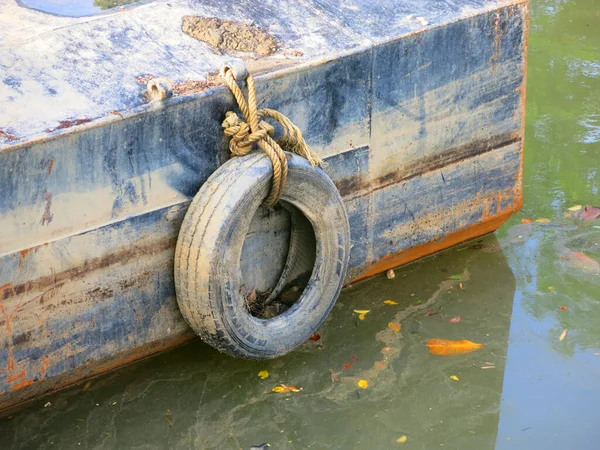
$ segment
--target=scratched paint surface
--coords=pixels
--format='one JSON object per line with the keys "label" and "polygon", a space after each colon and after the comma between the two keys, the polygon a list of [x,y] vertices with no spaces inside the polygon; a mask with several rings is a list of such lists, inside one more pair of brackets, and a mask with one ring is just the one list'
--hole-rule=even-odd
{"label": "scratched paint surface", "polygon": [[[178,227],[190,198],[204,181],[227,157],[227,147],[219,126],[225,111],[233,107],[231,97],[221,89],[187,99],[174,99],[169,106],[58,137],[0,150],[0,191],[8,194],[0,197],[0,279],[2,306],[0,321],[0,406],[5,406],[185,340],[192,337],[176,308],[172,278],[172,258]],[[498,224],[521,206],[522,113],[526,6],[497,6],[454,15],[455,21],[390,42],[374,39],[375,47],[361,48],[331,61],[265,77],[259,80],[259,103],[281,110],[302,128],[311,146],[329,162],[326,169],[344,196],[352,230],[351,268],[348,281],[385,257],[499,218]],[[265,239],[265,224],[257,217],[242,266],[247,268],[259,256],[263,273],[253,274],[253,282],[268,285],[267,273],[275,273],[286,244],[285,213],[272,216],[273,231],[282,230],[270,251],[255,253]],[[202,7],[217,8],[206,1]],[[448,21],[447,14],[435,20]]]}

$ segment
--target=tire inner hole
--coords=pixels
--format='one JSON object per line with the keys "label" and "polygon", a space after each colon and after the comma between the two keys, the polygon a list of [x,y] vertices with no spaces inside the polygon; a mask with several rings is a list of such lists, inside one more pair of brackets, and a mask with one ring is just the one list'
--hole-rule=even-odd
{"label": "tire inner hole", "polygon": [[[311,223],[299,210],[289,203],[283,201],[271,208],[261,206],[254,215],[241,252],[240,265],[243,283],[239,291],[245,299],[247,310],[252,316],[263,319],[269,319],[284,313],[299,299],[311,276],[316,257],[316,239]],[[290,257],[290,266],[286,269],[287,258]],[[292,240],[292,227],[294,235]]]}

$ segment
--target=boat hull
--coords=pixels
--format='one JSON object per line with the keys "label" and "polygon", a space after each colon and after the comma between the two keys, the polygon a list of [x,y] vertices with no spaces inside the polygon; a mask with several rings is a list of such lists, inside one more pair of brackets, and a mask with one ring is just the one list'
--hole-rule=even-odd
{"label": "boat hull", "polygon": [[[0,152],[0,224],[3,230],[0,243],[0,408],[4,408],[174,346],[195,337],[178,311],[173,282],[173,255],[179,227],[191,198],[203,183],[229,156],[220,125],[226,111],[235,107],[227,90],[219,88],[187,98],[176,98],[157,108],[114,115],[105,121],[89,123],[71,131],[9,147]],[[341,192],[348,212],[352,236],[348,284],[493,231],[522,206],[523,133],[528,9],[526,2],[507,5],[298,67],[266,72],[257,78],[259,103],[284,113],[303,130],[309,144],[327,163],[325,169]],[[242,264],[257,286],[269,287],[285,256],[288,219],[284,210],[263,210],[255,217]]]}

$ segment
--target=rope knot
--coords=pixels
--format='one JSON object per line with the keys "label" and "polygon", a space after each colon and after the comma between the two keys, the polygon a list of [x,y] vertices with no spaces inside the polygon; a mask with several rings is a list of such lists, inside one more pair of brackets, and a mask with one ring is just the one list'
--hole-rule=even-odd
{"label": "rope knot", "polygon": [[[226,136],[230,137],[229,147],[231,152],[234,156],[243,156],[251,152],[256,144],[268,155],[273,165],[273,183],[269,195],[265,201],[265,205],[272,206],[278,202],[282,194],[286,182],[288,169],[287,160],[283,149],[297,154],[307,159],[313,167],[324,163],[307,145],[300,130],[286,116],[275,110],[266,108],[258,109],[256,99],[256,90],[253,77],[247,72],[246,80],[248,91],[248,99],[245,98],[230,68],[225,67],[222,73],[223,79],[233,94],[244,117],[245,121],[232,111],[228,111],[222,124]],[[260,118],[268,117],[277,121],[283,129],[283,136],[277,141],[273,139],[275,127]]]}

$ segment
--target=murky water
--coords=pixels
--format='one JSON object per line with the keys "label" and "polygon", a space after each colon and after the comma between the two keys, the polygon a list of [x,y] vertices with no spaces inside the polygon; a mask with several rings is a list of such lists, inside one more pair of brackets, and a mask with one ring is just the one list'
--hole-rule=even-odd
{"label": "murky water", "polygon": [[[147,448],[247,449],[267,441],[273,449],[466,449],[597,449],[600,396],[600,280],[597,265],[576,255],[582,254],[600,262],[600,219],[586,223],[563,215],[574,204],[600,203],[600,4],[595,0],[533,0],[529,62],[524,209],[495,235],[400,269],[393,281],[382,277],[354,286],[343,293],[331,317],[319,332],[322,338],[279,360],[259,363],[230,359],[197,341],[183,347],[34,402],[25,409],[0,420],[1,448]],[[478,341],[487,346],[472,353],[450,357],[430,355],[423,342],[432,337]],[[279,382],[303,388],[299,393],[277,394],[270,391]],[[525,217],[550,219],[550,223],[520,224]],[[361,321],[353,309],[371,309]],[[355,386],[361,378],[370,382],[367,390]],[[403,325],[399,333],[387,327],[390,322]],[[270,376],[262,381],[256,373],[266,369]],[[406,444],[395,442],[406,435]],[[383,304],[392,299],[397,305]]]}

